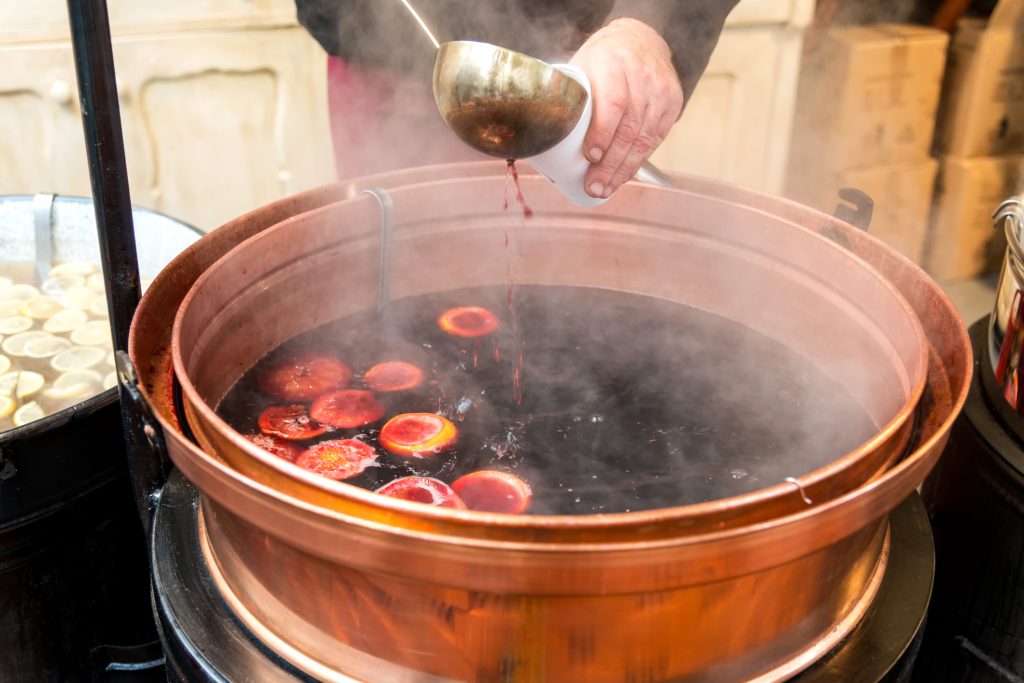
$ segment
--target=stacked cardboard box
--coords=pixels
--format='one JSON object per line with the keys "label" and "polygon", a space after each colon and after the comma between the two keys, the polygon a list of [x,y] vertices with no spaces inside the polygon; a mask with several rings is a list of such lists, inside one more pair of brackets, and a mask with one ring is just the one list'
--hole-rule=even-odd
{"label": "stacked cardboard box", "polygon": [[1001,0],[987,22],[975,19],[962,20],[953,36],[936,137],[936,150],[941,156],[941,166],[926,262],[929,271],[940,280],[954,280],[972,277],[997,269],[1005,249],[1003,237],[993,226],[991,214],[1000,201],[1011,195],[1024,191],[1024,39],[1024,0]]}
{"label": "stacked cardboard box", "polygon": [[922,262],[937,163],[930,155],[949,37],[941,31],[912,25],[878,24],[831,28],[818,46],[803,61],[787,181],[788,195],[829,213],[835,208],[839,187],[855,187],[869,193],[876,205],[869,232],[891,244],[917,263]]}

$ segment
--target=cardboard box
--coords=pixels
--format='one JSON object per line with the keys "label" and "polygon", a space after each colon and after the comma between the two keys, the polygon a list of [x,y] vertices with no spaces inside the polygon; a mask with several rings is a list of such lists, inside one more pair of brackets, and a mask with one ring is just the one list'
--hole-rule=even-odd
{"label": "cardboard box", "polygon": [[924,160],[930,153],[948,46],[948,34],[935,29],[910,25],[879,24],[868,26],[851,26],[830,29],[817,49],[804,57],[793,134],[792,164],[805,167],[840,169]]}
{"label": "cardboard box", "polygon": [[999,268],[1005,249],[1005,236],[993,225],[992,214],[1000,202],[1024,189],[1024,154],[1013,156],[967,158],[949,157],[943,158],[936,188],[936,198],[926,250],[926,269],[939,280],[948,281],[964,279],[995,271]]}
{"label": "cardboard box", "polygon": [[874,201],[874,209],[868,233],[891,245],[919,265],[923,264],[924,249],[928,232],[935,183],[939,162],[930,158],[923,161],[897,165],[851,170],[840,175],[842,186],[856,188],[868,194]]}
{"label": "cardboard box", "polygon": [[940,153],[964,157],[1009,155],[1024,152],[1024,37],[1024,0],[1003,0],[996,7],[987,23],[974,19],[961,20],[951,44],[948,69],[945,81],[936,139],[936,148]]}
{"label": "cardboard box", "polygon": [[804,191],[793,194],[798,200],[825,212],[833,213],[838,202],[838,190],[843,187],[852,187],[867,193],[875,203],[868,233],[891,245],[919,265],[923,263],[924,248],[928,231],[934,185],[939,163],[932,158],[921,161],[848,170],[820,176],[821,180],[812,187],[805,186]]}

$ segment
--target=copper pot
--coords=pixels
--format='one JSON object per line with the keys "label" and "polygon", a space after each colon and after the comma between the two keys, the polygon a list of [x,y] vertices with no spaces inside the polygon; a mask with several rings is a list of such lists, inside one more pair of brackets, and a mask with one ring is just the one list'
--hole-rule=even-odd
{"label": "copper pot", "polygon": [[[904,448],[912,426],[909,418],[923,388],[927,365],[923,334],[911,308],[887,281],[834,243],[796,225],[739,205],[679,191],[634,187],[631,196],[595,211],[566,211],[563,199],[537,175],[522,181],[538,217],[517,235],[520,284],[585,285],[631,291],[685,303],[734,319],[780,341],[830,373],[882,427],[872,440],[815,472],[792,471],[804,490],[783,482],[759,492],[722,501],[646,513],[553,519],[535,516],[483,517],[401,504],[304,471],[256,447],[233,430],[211,409],[259,358],[293,336],[350,313],[373,308],[378,298],[379,208],[372,196],[361,196],[291,217],[234,249],[200,276],[178,311],[175,334],[175,363],[192,429],[204,450],[217,453],[242,473],[308,501],[368,519],[387,518],[388,524],[496,538],[581,542],[583,533],[602,541],[611,525],[625,533],[656,537],[748,524],[804,507],[803,496],[821,502],[856,487],[883,471]],[[392,189],[394,216],[390,288],[393,298],[481,284],[505,285],[508,252],[501,247],[511,219],[500,207],[501,182],[491,178],[431,181]],[[636,206],[645,207],[641,223],[636,216]]]}
{"label": "copper pot", "polygon": [[[841,273],[872,289],[879,303],[837,305],[872,332],[858,334],[854,324],[843,327],[858,348],[899,348],[888,357],[900,399],[872,403],[891,418],[914,406],[914,368],[928,375],[915,451],[894,466],[892,451],[858,471],[873,453],[863,448],[830,471],[802,477],[813,504],[807,508],[793,486],[702,506],[603,516],[514,518],[443,511],[385,499],[342,485],[327,485],[280,468],[217,424],[201,397],[214,401],[231,385],[214,372],[235,377],[275,344],[317,323],[291,320],[252,341],[226,335],[261,299],[244,292],[235,300],[232,284],[248,277],[279,287],[297,266],[329,276],[338,256],[331,243],[374,253],[376,206],[358,197],[329,206],[359,185],[307,193],[235,220],[188,251],[154,283],[141,304],[133,329],[130,351],[165,431],[175,463],[204,491],[203,542],[225,597],[258,636],[299,666],[323,678],[371,680],[678,680],[700,675],[710,679],[779,678],[800,669],[846,634],[868,602],[885,563],[886,514],[924,478],[940,451],[952,417],[963,401],[969,373],[967,338],[949,301],[917,268],[887,248],[835,219],[784,201],[691,178],[677,191],[629,186],[595,214],[570,210],[535,180],[526,186],[539,215],[551,216],[543,242],[597,240],[582,256],[594,272],[616,272],[605,256],[613,246],[622,276],[612,286],[633,287],[686,301],[728,285],[692,260],[686,273],[712,278],[702,290],[688,290],[673,281],[645,279],[650,264],[679,265],[679,240],[695,250],[718,244],[724,257],[747,250],[793,276],[779,285],[804,307],[836,303],[811,291],[850,292],[835,284]],[[416,229],[461,231],[468,242],[497,228],[486,208],[466,209],[456,220],[432,221],[450,213],[449,188],[463,200],[477,190],[500,198],[500,168],[482,163],[421,171],[422,177],[458,179],[426,186],[407,183],[416,173],[373,179],[396,182],[395,296],[439,286],[402,256],[403,247],[439,248],[417,238]],[[175,351],[191,423],[208,449],[200,450],[178,431],[168,393],[167,321],[199,274],[236,243],[235,251],[204,275],[181,310]],[[771,319],[748,320],[823,361],[830,349],[808,348],[802,332],[771,327]],[[789,267],[769,253],[795,243],[824,261]],[[921,323],[928,343],[915,350],[886,337],[902,319],[908,336]],[[769,240],[755,246],[732,219],[752,220]],[[871,385],[847,376],[847,385],[872,402]],[[890,283],[906,297],[914,314],[904,320]],[[375,292],[357,288],[353,306],[368,306]],[[365,258],[352,274],[377,281]],[[219,354],[211,341],[230,339],[232,355]],[[416,200],[418,210],[404,219],[401,204]],[[228,306],[208,303],[223,286]],[[906,420],[874,445],[881,446],[908,424]],[[294,249],[299,233],[310,256]],[[874,266],[884,279],[858,262],[855,255]],[[246,243],[241,239],[280,223]],[[546,255],[537,249],[523,263]],[[929,362],[916,354],[930,348]]]}

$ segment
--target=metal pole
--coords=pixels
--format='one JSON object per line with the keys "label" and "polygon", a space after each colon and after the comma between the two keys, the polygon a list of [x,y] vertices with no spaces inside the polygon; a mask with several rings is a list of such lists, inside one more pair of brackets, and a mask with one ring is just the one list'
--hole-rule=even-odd
{"label": "metal pole", "polygon": [[[107,302],[115,349],[127,350],[129,328],[140,297],[139,274],[127,172],[106,0],[67,0],[72,41],[103,272],[107,282]],[[148,450],[139,412],[126,394],[125,387],[119,384],[123,424],[132,482],[144,529],[148,538],[155,503],[154,494],[165,480],[164,464]]]}

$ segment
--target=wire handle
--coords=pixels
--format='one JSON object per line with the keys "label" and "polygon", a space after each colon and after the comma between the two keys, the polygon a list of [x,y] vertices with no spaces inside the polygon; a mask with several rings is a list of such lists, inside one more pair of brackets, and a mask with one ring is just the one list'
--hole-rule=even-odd
{"label": "wire handle", "polygon": [[36,271],[41,282],[49,276],[53,258],[52,212],[56,194],[38,194],[33,197],[32,213],[33,211],[35,257]]}
{"label": "wire handle", "polygon": [[382,188],[369,188],[362,191],[362,194],[367,194],[373,197],[379,205],[381,218],[380,231],[380,250],[377,310],[383,316],[388,312],[390,304],[391,262],[391,257],[394,227],[393,222],[393,201],[390,195]]}

